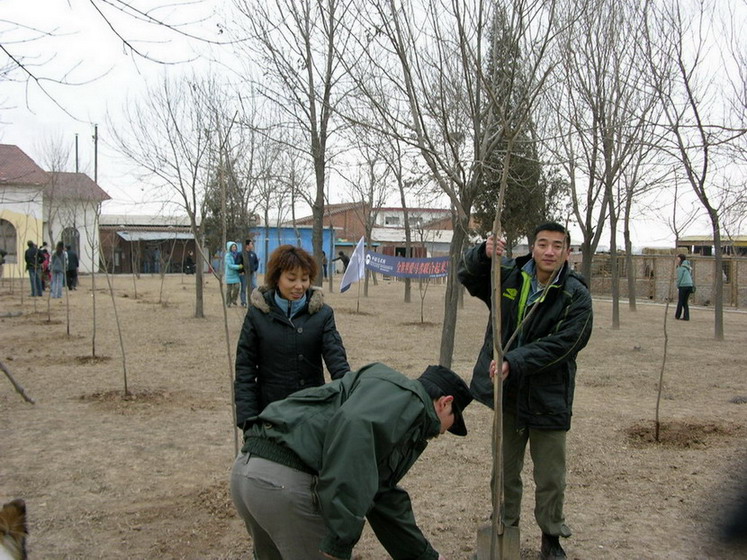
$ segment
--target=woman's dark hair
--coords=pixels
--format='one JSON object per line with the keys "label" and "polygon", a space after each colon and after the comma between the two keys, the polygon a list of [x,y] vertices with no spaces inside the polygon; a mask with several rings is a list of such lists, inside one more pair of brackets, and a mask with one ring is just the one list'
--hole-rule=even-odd
{"label": "woman's dark hair", "polygon": [[318,272],[317,265],[315,261],[310,254],[303,249],[292,245],[280,245],[271,255],[267,267],[267,273],[265,277],[265,285],[273,289],[277,288],[278,281],[282,272],[295,269],[300,268],[309,275],[311,281],[313,282]]}
{"label": "woman's dark hair", "polygon": [[680,264],[684,262],[687,258],[685,254],[680,253],[680,254],[677,255],[678,260],[679,258]]}
{"label": "woman's dark hair", "polygon": [[55,252],[59,255],[60,254],[62,254],[65,248],[64,247],[64,243],[61,241],[59,241],[56,246]]}

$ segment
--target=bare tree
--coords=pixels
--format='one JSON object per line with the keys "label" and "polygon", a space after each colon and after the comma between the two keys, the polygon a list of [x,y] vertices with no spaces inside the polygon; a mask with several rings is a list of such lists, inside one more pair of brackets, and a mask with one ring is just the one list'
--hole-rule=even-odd
{"label": "bare tree", "polygon": [[[375,143],[377,156],[386,167],[388,174],[395,182],[403,214],[403,228],[405,236],[405,257],[412,258],[412,229],[407,198],[409,194],[415,194],[426,185],[429,172],[418,169],[419,151],[408,139],[410,129],[406,124],[409,112],[408,106],[397,92],[385,75],[370,75],[364,86],[350,96],[338,112],[350,124],[353,140],[361,129],[366,137]],[[404,303],[411,303],[411,278],[407,277],[404,281]],[[381,70],[366,64],[367,69],[371,71]],[[358,61],[354,58],[351,62],[344,58],[344,62],[353,64]],[[351,73],[356,74],[361,71],[356,68]]]}
{"label": "bare tree", "polygon": [[98,331],[97,298],[96,280],[97,276],[99,247],[99,238],[97,233],[101,208],[100,204],[93,201],[84,201],[83,213],[86,223],[90,223],[92,218],[94,229],[86,228],[85,233],[88,248],[92,257],[91,280],[92,325],[91,336],[91,359],[97,359],[97,348],[96,344]]}
{"label": "bare tree", "polygon": [[[118,340],[120,345],[121,358],[123,378],[123,393],[125,397],[130,396],[128,381],[126,354],[123,330],[119,316],[114,287],[106,257],[105,252],[101,251],[102,266],[109,290],[109,294],[111,299],[115,322],[117,329]],[[159,296],[159,304],[160,302],[160,294]]]}
{"label": "bare tree", "polygon": [[[165,77],[159,85],[150,87],[143,100],[136,104],[129,104],[125,111],[130,128],[129,132],[112,129],[116,143],[122,153],[141,169],[141,178],[151,182],[160,189],[166,200],[174,200],[178,208],[186,213],[190,222],[190,229],[197,243],[198,257],[195,278],[195,317],[204,318],[203,291],[203,264],[209,262],[209,256],[202,244],[206,211],[205,198],[211,171],[209,167],[211,149],[220,144],[213,107],[218,104],[217,100],[210,100],[208,94],[216,91],[209,79],[201,82],[198,78],[175,80]],[[223,107],[228,107],[228,101],[224,99]],[[230,121],[231,115],[224,117]]]}
{"label": "bare tree", "polygon": [[[373,229],[376,224],[379,212],[386,201],[389,189],[387,183],[389,176],[388,166],[382,161],[380,148],[376,136],[365,130],[360,130],[355,134],[357,151],[361,156],[359,164],[352,177],[343,176],[348,186],[348,191],[353,201],[357,203],[354,210],[358,218],[364,227],[364,234],[367,245],[371,247]],[[367,271],[364,283],[364,296],[368,297],[369,280],[372,271]]]}
{"label": "bare tree", "polygon": [[263,80],[256,85],[257,92],[276,103],[289,121],[288,125],[303,135],[305,142],[304,152],[313,164],[315,183],[312,208],[313,222],[312,244],[315,257],[321,270],[323,243],[323,224],[328,153],[328,144],[334,132],[332,120],[338,98],[344,95],[339,83],[343,77],[336,52],[345,50],[348,38],[345,34],[346,27],[342,23],[348,16],[350,0],[274,0],[268,3],[256,0],[234,0],[234,4],[246,22],[248,40],[239,43],[247,59],[259,62],[263,70]]}
{"label": "bare tree", "polygon": [[[734,4],[729,3],[724,6],[726,10],[723,19],[723,29],[727,30],[728,46],[725,50],[724,65],[730,69],[726,74],[731,91],[730,116],[734,130],[747,131],[747,41],[741,28],[741,22],[743,21],[747,3],[742,2]],[[725,229],[735,235],[744,231],[745,220],[747,219],[747,181],[744,177],[744,168],[747,163],[747,134],[741,134],[730,151],[733,155],[733,161],[740,164],[733,175],[725,179],[725,187],[730,193],[728,204],[724,205],[721,213]]]}
{"label": "bare tree", "polygon": [[[133,2],[114,0],[90,0],[82,5],[68,3],[69,21],[91,20],[93,24],[110,31],[113,38],[121,43],[124,52],[135,61],[145,61],[162,65],[174,65],[194,60],[193,56],[183,54],[184,50],[174,48],[175,44],[226,45],[221,25],[207,25],[212,19],[209,6],[190,0],[149,4],[146,11]],[[56,46],[49,40],[58,39],[70,34],[65,25],[58,24],[53,27],[41,27],[18,20],[4,19],[0,21],[0,81],[11,80],[25,83],[27,94],[32,88],[38,90],[67,114],[74,117],[74,110],[59,101],[52,86],[74,87],[92,83],[108,73],[107,69],[94,73],[90,72],[85,61],[87,53],[79,53],[80,59],[70,64],[60,65],[57,57]]]}
{"label": "bare tree", "polygon": [[[63,203],[64,195],[61,191],[60,174],[64,172],[69,161],[70,151],[66,149],[63,140],[59,138],[49,138],[44,142],[43,151],[44,157],[43,164],[46,169],[49,180],[44,188],[43,205],[43,213],[47,228],[47,234],[51,252],[58,238],[61,239],[62,229],[61,223],[69,218],[70,212]],[[47,310],[48,322],[51,322],[51,288],[47,293]],[[66,319],[68,335],[70,330],[69,312]],[[69,302],[65,302],[69,311]]]}
{"label": "bare tree", "polygon": [[667,142],[670,153],[674,154],[684,171],[688,183],[704,208],[711,224],[714,244],[715,273],[713,278],[714,320],[715,340],[723,340],[723,299],[721,221],[715,200],[717,187],[711,183],[718,150],[726,144],[743,135],[745,131],[731,130],[720,120],[718,106],[721,101],[713,87],[712,68],[707,58],[709,31],[713,31],[711,5],[707,2],[682,3],[678,2],[666,2],[659,4],[651,2],[648,6],[645,23],[647,60],[659,86],[658,92],[663,109],[666,134],[662,139]]}
{"label": "bare tree", "polygon": [[[626,209],[627,198],[636,194],[636,188],[626,189],[620,182],[626,170],[637,158],[646,156],[650,149],[643,139],[653,128],[651,114],[659,99],[648,77],[649,68],[643,63],[642,14],[636,5],[604,0],[580,0],[580,15],[575,23],[575,31],[564,48],[565,69],[574,111],[570,114],[573,133],[582,149],[580,154],[588,177],[590,193],[598,193],[601,197],[600,211],[609,218],[611,279],[612,283],[612,329],[618,329],[620,324],[619,303],[620,296],[617,237],[621,210]],[[588,221],[593,215],[587,206],[586,218],[579,221],[585,238],[582,244],[584,274],[589,278],[593,240],[592,231],[601,232],[603,224]],[[574,189],[573,203],[577,217],[581,217],[582,201]]]}
{"label": "bare tree", "polygon": [[[417,155],[397,136],[385,137],[386,147],[383,157],[395,182],[403,214],[403,227],[405,238],[405,258],[413,258],[413,245],[412,241],[414,225],[411,219],[411,211],[408,197],[417,196],[427,182],[427,176],[421,174],[412,160]],[[411,303],[411,289],[412,279],[407,276],[404,280],[404,303]]]}
{"label": "bare tree", "polygon": [[655,159],[657,150],[644,140],[638,149],[637,154],[622,171],[618,188],[624,192],[617,197],[620,205],[623,218],[623,232],[625,247],[625,267],[627,271],[627,282],[629,311],[637,311],[636,303],[637,295],[635,263],[633,256],[633,251],[631,225],[636,207],[634,203],[640,200],[641,196],[657,191],[663,191],[661,185],[667,178],[669,170],[661,171],[652,163],[649,154]]}
{"label": "bare tree", "polygon": [[[396,0],[379,0],[360,4],[360,32],[355,35],[366,58],[356,77],[356,85],[366,92],[369,75],[386,77],[408,108],[407,121],[399,120],[382,105],[376,106],[388,122],[402,124],[406,130],[403,140],[418,148],[433,178],[455,209],[454,234],[450,250],[451,263],[445,299],[445,310],[439,361],[448,367],[452,359],[459,290],[455,268],[467,238],[470,218],[476,194],[483,186],[483,172],[488,159],[501,144],[510,154],[513,140],[527,119],[547,78],[549,47],[561,27],[555,20],[557,4],[553,1],[509,2],[504,4],[476,1],[400,2]],[[490,72],[487,64],[488,52],[494,61],[506,62],[502,72]],[[510,165],[510,156],[502,159],[502,165]],[[508,52],[519,53],[519,58],[506,56]],[[389,130],[396,133],[394,124]]]}
{"label": "bare tree", "polygon": [[70,212],[63,205],[63,195],[60,183],[60,173],[67,171],[70,159],[70,148],[65,146],[64,140],[60,137],[52,137],[42,140],[43,165],[49,176],[49,180],[44,189],[44,217],[47,227],[46,234],[50,243],[54,244],[58,237],[61,239],[62,229],[60,222],[68,220]]}

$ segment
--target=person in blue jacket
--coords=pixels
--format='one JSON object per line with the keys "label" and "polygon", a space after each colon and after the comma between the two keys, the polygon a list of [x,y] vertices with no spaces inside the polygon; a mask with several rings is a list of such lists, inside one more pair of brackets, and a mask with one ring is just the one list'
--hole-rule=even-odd
{"label": "person in blue jacket", "polygon": [[680,320],[689,321],[689,308],[688,301],[690,296],[694,291],[694,284],[692,274],[692,266],[684,254],[677,254],[677,266],[676,270],[677,274],[678,300],[675,315],[675,320]]}
{"label": "person in blue jacket", "polygon": [[226,303],[227,307],[236,306],[240,287],[240,273],[243,269],[243,265],[236,262],[238,252],[236,242],[228,241],[226,247],[226,253],[224,256],[224,279],[226,286]]}

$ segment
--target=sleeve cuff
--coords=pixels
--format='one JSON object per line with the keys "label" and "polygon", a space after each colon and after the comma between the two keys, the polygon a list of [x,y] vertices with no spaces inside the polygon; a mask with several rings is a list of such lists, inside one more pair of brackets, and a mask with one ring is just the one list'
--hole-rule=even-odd
{"label": "sleeve cuff", "polygon": [[346,560],[351,558],[353,548],[355,543],[348,543],[344,542],[332,535],[328,535],[323,538],[320,547],[321,551],[334,557]]}
{"label": "sleeve cuff", "polygon": [[486,249],[486,243],[484,240],[477,249],[477,253],[478,259],[481,264],[490,263],[491,259],[487,256]]}

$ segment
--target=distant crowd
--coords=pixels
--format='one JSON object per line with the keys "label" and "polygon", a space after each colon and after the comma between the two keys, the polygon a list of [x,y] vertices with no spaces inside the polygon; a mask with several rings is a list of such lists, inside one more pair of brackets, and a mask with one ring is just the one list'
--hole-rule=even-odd
{"label": "distant crowd", "polygon": [[42,246],[37,246],[33,241],[29,240],[24,255],[25,267],[29,277],[31,288],[31,297],[41,297],[48,288],[52,298],[62,298],[62,289],[66,287],[70,290],[76,290],[78,283],[78,277],[79,259],[77,254],[70,245],[65,246],[61,240],[57,243],[54,250],[50,253],[47,242],[42,242]]}

